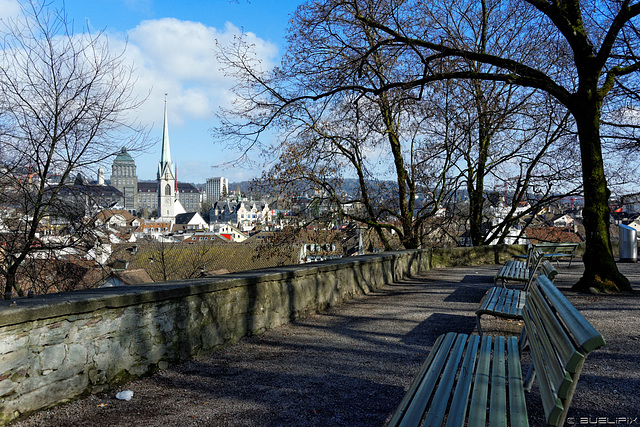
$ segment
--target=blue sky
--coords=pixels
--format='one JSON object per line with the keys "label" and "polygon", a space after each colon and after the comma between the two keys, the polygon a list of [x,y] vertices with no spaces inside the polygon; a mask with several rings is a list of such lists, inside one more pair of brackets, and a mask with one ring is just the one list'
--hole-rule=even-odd
{"label": "blue sky", "polygon": [[[222,43],[240,33],[250,33],[266,64],[276,63],[283,50],[283,40],[290,17],[302,0],[182,0],[52,0],[53,7],[65,7],[68,17],[73,20],[75,32],[80,32],[85,25],[91,32],[104,30],[111,46],[118,47],[127,43],[126,58],[133,62],[137,71],[137,92],[141,94],[152,93],[138,114],[141,121],[152,126],[151,137],[156,144],[146,152],[135,156],[139,179],[154,179],[159,158],[164,104],[164,93],[168,94],[168,118],[172,161],[178,166],[178,179],[183,182],[204,183],[208,177],[225,176],[231,181],[250,179],[260,172],[237,167],[223,168],[213,166],[236,158],[236,154],[221,145],[215,145],[209,131],[215,123],[214,112],[231,99],[228,90],[233,82],[220,71],[213,50],[216,40]],[[15,13],[17,0],[0,0],[0,17]],[[110,164],[105,168],[106,176],[111,176]]]}

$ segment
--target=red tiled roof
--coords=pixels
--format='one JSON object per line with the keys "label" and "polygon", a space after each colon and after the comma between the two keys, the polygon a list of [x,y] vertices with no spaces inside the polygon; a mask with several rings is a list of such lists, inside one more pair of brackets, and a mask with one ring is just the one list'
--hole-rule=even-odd
{"label": "red tiled roof", "polygon": [[530,227],[526,229],[526,235],[529,242],[533,244],[549,242],[550,243],[579,243],[583,241],[578,234],[573,231],[571,227]]}

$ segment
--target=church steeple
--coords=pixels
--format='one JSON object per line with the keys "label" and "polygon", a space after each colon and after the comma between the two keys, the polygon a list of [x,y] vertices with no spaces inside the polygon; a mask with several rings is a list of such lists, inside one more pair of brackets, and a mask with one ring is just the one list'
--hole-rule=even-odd
{"label": "church steeple", "polygon": [[174,170],[170,155],[168,128],[167,111],[167,102],[165,93],[164,119],[161,157],[158,166],[157,178],[158,208],[158,217],[164,220],[173,222],[175,215],[175,205],[177,184]]}
{"label": "church steeple", "polygon": [[173,173],[172,168],[173,170],[170,153],[169,134],[168,129],[167,106],[167,101],[165,93],[164,110],[164,120],[163,129],[162,146],[161,157],[158,166],[158,170],[157,174],[159,179],[169,171],[169,173]]}

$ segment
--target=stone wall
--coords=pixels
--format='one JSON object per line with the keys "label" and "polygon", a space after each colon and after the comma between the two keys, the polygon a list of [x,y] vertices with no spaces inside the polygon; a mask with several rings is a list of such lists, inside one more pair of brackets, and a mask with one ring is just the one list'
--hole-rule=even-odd
{"label": "stone wall", "polygon": [[41,296],[34,298],[0,302],[0,426],[24,415],[105,389],[236,342],[244,336],[260,333],[298,318],[302,318],[359,295],[366,294],[384,285],[432,268],[500,263],[526,251],[525,245],[511,245],[393,252],[309,264],[249,271],[216,277],[131,287],[106,288]]}
{"label": "stone wall", "polygon": [[[358,295],[366,294],[384,285],[430,268],[430,251],[402,251],[310,264],[244,272],[217,277],[132,287],[106,288],[0,302],[0,424],[4,424],[18,417],[99,391],[236,342],[243,336],[257,334],[295,319],[307,316]],[[454,255],[464,257],[468,249]]]}

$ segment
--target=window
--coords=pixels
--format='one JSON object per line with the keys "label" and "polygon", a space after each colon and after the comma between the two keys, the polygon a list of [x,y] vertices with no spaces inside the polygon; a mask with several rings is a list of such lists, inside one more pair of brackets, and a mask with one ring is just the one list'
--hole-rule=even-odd
{"label": "window", "polygon": [[171,187],[168,183],[165,187],[165,194],[166,196],[170,196],[171,194]]}

